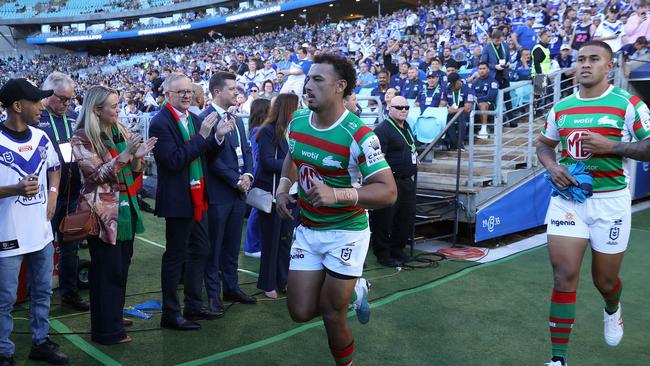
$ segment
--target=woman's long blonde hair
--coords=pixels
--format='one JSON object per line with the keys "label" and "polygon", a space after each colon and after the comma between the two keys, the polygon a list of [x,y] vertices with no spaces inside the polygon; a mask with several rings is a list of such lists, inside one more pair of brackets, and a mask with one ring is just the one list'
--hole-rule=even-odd
{"label": "woman's long blonde hair", "polygon": [[[100,85],[96,85],[89,88],[84,97],[82,107],[78,121],[75,129],[84,131],[93,148],[100,157],[105,155],[108,150],[103,142],[101,134],[106,131],[106,125],[101,121],[96,113],[98,109],[104,107],[109,96],[113,94],[119,95],[117,91],[108,87]],[[126,139],[126,130],[120,122],[116,124],[123,138]]]}

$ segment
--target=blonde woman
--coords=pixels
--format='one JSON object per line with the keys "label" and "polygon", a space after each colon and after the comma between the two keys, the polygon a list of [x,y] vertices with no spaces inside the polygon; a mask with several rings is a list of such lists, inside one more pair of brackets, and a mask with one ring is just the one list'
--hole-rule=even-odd
{"label": "blonde woman", "polygon": [[82,188],[79,200],[80,209],[93,207],[99,219],[99,236],[88,239],[91,261],[89,276],[90,288],[91,322],[91,340],[101,344],[116,344],[127,343],[132,340],[126,333],[122,316],[122,310],[124,306],[128,270],[132,256],[134,234],[145,231],[133,184],[134,177],[140,174],[144,167],[143,158],[155,145],[156,137],[140,143],[140,134],[130,133],[118,121],[119,109],[119,97],[117,91],[104,86],[93,86],[87,91],[72,141],[73,153],[81,172]]}

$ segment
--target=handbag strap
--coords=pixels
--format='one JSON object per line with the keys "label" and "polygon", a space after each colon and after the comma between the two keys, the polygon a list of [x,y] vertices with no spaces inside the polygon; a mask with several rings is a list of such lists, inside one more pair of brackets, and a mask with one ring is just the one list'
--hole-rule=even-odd
{"label": "handbag strap", "polygon": [[[66,208],[65,217],[68,217],[70,214],[69,206],[70,200],[71,191],[71,187],[72,169],[73,149],[71,149],[71,154],[70,162],[68,166],[67,183],[67,191]],[[95,189],[93,200],[93,202],[90,206],[91,211],[95,210],[94,209],[94,205],[97,199],[97,190],[99,189]]]}
{"label": "handbag strap", "polygon": [[[273,179],[272,194],[273,200],[275,200],[276,180],[276,173],[273,173]],[[277,160],[278,151],[278,147],[276,145],[275,154],[275,160]]]}

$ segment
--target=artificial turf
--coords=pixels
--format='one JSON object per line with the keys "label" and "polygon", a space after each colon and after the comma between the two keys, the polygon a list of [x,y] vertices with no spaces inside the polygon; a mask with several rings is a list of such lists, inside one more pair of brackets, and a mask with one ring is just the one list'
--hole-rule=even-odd
{"label": "artificial turf", "polygon": [[[539,248],[498,263],[476,266],[469,262],[443,261],[438,267],[399,272],[378,267],[372,255],[368,255],[366,276],[374,284],[370,295],[373,306],[371,322],[364,326],[350,319],[355,339],[355,365],[543,365],[549,358],[547,319],[552,276],[546,248]],[[149,320],[138,320],[128,332],[135,340],[128,345],[106,347],[91,343],[89,339],[89,316],[85,314],[57,319],[92,346],[122,365],[169,365],[183,363],[187,365],[211,364],[218,365],[332,365],[324,330],[319,320],[307,325],[294,324],[289,318],[284,300],[259,302],[255,305],[233,305],[222,319],[204,322],[202,331],[184,333],[158,329],[159,313]],[[619,348],[610,348],[605,345],[602,334],[602,299],[591,283],[589,254],[585,257],[578,296],[576,324],[572,335],[569,355],[570,365],[650,365],[650,349],[647,345],[650,326],[650,315],[645,304],[650,292],[645,281],[649,271],[650,254],[645,247],[650,230],[650,210],[634,214],[632,235],[621,276],[625,285],[622,298],[626,335]],[[127,305],[158,299],[160,259],[163,249],[136,239],[135,253],[130,272]],[[73,365],[101,364],[61,335],[52,336],[71,357]],[[145,238],[164,245],[164,233],[162,221],[147,215]],[[11,337],[17,344],[17,360],[22,366],[31,364],[27,359],[29,336],[19,334]],[[256,293],[254,275],[241,273],[242,289],[248,293]],[[257,273],[259,260],[241,256],[240,267]],[[57,305],[59,296],[54,296],[51,317],[72,314]],[[28,331],[27,321],[18,319],[16,323],[16,331]],[[17,308],[15,317],[25,317],[27,311]]]}

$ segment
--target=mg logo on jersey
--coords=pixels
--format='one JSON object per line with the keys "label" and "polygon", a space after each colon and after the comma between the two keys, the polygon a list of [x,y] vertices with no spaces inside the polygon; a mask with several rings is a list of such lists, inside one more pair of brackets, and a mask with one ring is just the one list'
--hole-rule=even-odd
{"label": "mg logo on jersey", "polygon": [[324,180],[316,170],[310,166],[306,165],[301,165],[299,172],[299,183],[304,192],[310,189],[312,185],[308,178],[311,176],[313,180],[317,182],[324,183]]}
{"label": "mg logo on jersey", "polygon": [[589,159],[592,155],[591,153],[588,153],[583,150],[583,143],[579,140],[581,136],[585,135],[589,131],[583,130],[578,130],[572,132],[568,135],[566,145],[566,149],[569,154],[573,159],[578,160],[585,160]]}

